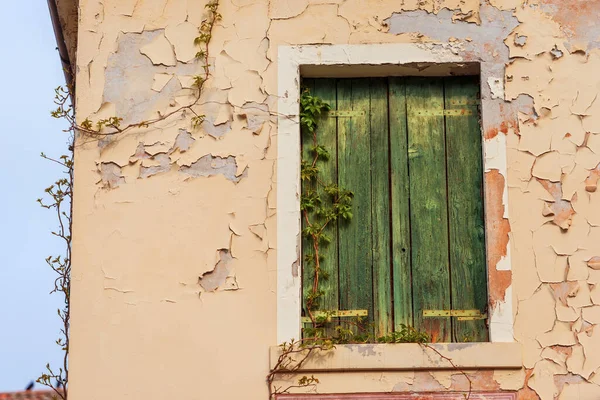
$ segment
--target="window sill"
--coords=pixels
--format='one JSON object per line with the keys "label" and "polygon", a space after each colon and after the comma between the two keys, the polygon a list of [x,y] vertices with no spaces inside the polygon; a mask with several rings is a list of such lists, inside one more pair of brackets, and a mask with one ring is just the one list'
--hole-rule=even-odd
{"label": "window sill", "polygon": [[[464,369],[522,369],[522,345],[518,343],[453,343],[420,345],[412,343],[401,344],[360,344],[338,345],[332,350],[316,352],[302,365],[301,371],[308,372],[328,372],[393,371],[438,370],[459,368]],[[270,348],[270,365],[273,369],[281,352],[278,345]],[[451,360],[454,366],[446,359],[439,355],[441,354]]]}

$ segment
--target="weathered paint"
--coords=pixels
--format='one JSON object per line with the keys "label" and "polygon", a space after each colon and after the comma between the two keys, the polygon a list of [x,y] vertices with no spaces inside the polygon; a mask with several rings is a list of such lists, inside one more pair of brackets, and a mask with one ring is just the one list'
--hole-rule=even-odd
{"label": "weathered paint", "polygon": [[[299,193],[298,79],[301,74],[316,76],[361,76],[418,73],[428,76],[481,69],[482,115],[491,342],[513,341],[522,345],[523,369],[470,372],[475,390],[517,390],[519,399],[595,399],[600,397],[600,315],[600,195],[597,189],[600,160],[599,40],[596,16],[600,11],[600,1],[516,0],[407,0],[403,2],[382,0],[221,0],[222,21],[216,26],[210,50],[212,75],[196,109],[208,117],[199,131],[190,129],[190,115],[176,115],[152,127],[101,141],[79,136],[76,148],[73,261],[71,368],[71,399],[265,398],[269,347],[299,335],[298,213]],[[77,42],[77,114],[79,121],[117,115],[133,120],[154,117],[194,100],[190,82],[201,66],[191,60],[194,29],[202,23],[204,1],[168,0],[79,0],[79,19],[73,17],[73,2],[61,0],[61,24],[72,50]],[[323,374],[317,390],[322,393],[351,392],[443,392],[463,390],[468,386],[465,377],[452,369]],[[234,281],[237,290],[225,290]]]}

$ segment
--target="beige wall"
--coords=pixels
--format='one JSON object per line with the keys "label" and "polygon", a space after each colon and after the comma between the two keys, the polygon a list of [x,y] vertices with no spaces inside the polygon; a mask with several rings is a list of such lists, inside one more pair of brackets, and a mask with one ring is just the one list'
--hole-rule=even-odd
{"label": "beige wall", "polygon": [[[523,370],[487,370],[471,374],[475,390],[519,390],[520,399],[600,399],[600,270],[600,192],[596,190],[600,159],[600,54],[599,1],[522,0],[446,0],[221,0],[223,19],[215,29],[210,49],[212,74],[196,110],[208,117],[200,130],[190,129],[190,114],[178,114],[150,128],[100,140],[81,136],[77,142],[74,222],[70,399],[266,399],[270,346],[276,345],[278,288],[277,269],[277,193],[278,45],[412,43],[441,61],[450,53],[459,59],[487,64],[481,92],[491,112],[483,116],[485,141],[496,141],[501,154],[506,154],[506,170],[491,167],[486,174],[488,229],[497,239],[488,247],[491,308],[510,303],[514,320],[514,339],[522,345]],[[192,43],[205,12],[202,0],[80,0],[77,65],[77,109],[79,121],[116,115],[134,123],[166,113],[192,101],[191,76],[201,72]],[[456,370],[368,372],[322,375],[320,392],[456,390],[466,388],[467,382]]]}

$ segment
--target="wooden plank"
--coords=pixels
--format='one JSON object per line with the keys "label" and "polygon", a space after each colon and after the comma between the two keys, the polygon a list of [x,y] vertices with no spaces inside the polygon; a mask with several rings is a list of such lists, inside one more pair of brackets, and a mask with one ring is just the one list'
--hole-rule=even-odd
{"label": "wooden plank", "polygon": [[[452,309],[478,309],[482,314],[486,312],[487,300],[487,290],[483,201],[482,191],[483,187],[483,167],[481,134],[478,113],[474,111],[473,115],[457,116],[447,115],[445,119],[446,127],[446,137],[450,248],[451,292]],[[447,109],[466,107],[457,104],[471,102],[479,98],[479,80],[475,77],[454,77],[445,79],[445,101]],[[453,319],[453,341],[461,342],[488,341],[486,320],[463,321]]]}
{"label": "wooden plank", "polygon": [[401,330],[402,324],[413,326],[412,295],[410,225],[408,160],[408,147],[406,112],[406,95],[404,78],[395,78],[389,78],[389,112],[390,146],[391,202],[392,215],[391,219],[392,253],[393,306],[394,329]]}
{"label": "wooden plank", "polygon": [[[333,223],[324,230],[332,239],[328,245],[321,245],[321,256],[322,254],[321,268],[329,278],[320,280],[320,288],[325,292],[320,302],[319,310],[338,310],[339,306],[338,263],[338,246],[337,223]],[[337,126],[335,118],[328,118],[325,114],[319,120],[317,135],[319,144],[324,145],[331,155],[329,161],[320,163],[320,176],[324,183],[333,183],[337,182]],[[336,79],[316,79],[313,93],[330,105],[332,109],[336,109]],[[338,324],[337,319],[329,323],[325,333],[327,335],[333,335]],[[328,195],[322,192],[322,187],[319,191],[323,199],[326,199]]]}
{"label": "wooden plank", "polygon": [[443,108],[443,84],[441,79],[423,78],[412,78],[407,81],[406,91],[408,120],[409,171],[410,181],[411,251],[413,286],[414,327],[427,331],[433,341],[450,341],[451,337],[450,320],[443,318],[423,318],[422,309],[451,309],[448,248],[447,196],[446,183],[444,116],[436,116],[416,115],[415,111],[421,109],[435,109]]}
{"label": "wooden plank", "polygon": [[[348,223],[339,223],[339,237],[340,309],[369,309],[368,323],[373,321],[373,301],[371,213],[370,135],[367,115],[366,117],[350,118],[337,118],[338,134],[338,181],[340,186],[354,192],[353,211],[353,219]],[[339,79],[337,88],[338,110],[369,110],[369,82],[363,79]]]}
{"label": "wooden plank", "polygon": [[375,335],[379,336],[391,332],[393,328],[392,303],[391,262],[390,246],[391,242],[390,233],[390,194],[389,159],[388,93],[388,87],[387,78],[370,79],[370,129],[371,151],[371,180],[372,224],[373,290]]}
{"label": "wooden plank", "polygon": [[[337,223],[333,223],[324,230],[332,239],[329,245],[321,244],[320,249],[322,274],[321,274],[319,287],[324,293],[315,310],[337,310],[339,306],[337,240]],[[318,161],[320,171],[320,179],[325,183],[329,182],[333,183],[337,182],[337,130],[336,121],[325,114],[318,120],[317,139],[319,144],[325,146],[330,153],[330,160],[325,162]],[[308,88],[312,94],[321,98],[334,109],[336,108],[336,83],[334,79],[305,79],[302,86]],[[312,289],[314,270],[311,266],[303,269],[303,303],[304,315],[307,316],[305,300],[306,296]],[[313,143],[312,136],[304,132],[302,140],[302,156],[304,160],[313,160],[311,150]],[[314,254],[314,250],[312,241],[302,238],[302,249],[303,255]],[[332,335],[338,322],[333,320],[323,332],[327,335]],[[314,189],[314,185],[302,181],[302,191]],[[316,191],[325,199],[326,195],[319,186]],[[303,229],[307,224],[303,217],[302,222]]]}

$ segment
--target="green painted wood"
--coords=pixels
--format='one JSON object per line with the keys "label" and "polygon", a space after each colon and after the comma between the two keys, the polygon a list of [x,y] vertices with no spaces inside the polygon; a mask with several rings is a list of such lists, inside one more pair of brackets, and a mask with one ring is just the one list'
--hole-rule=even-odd
{"label": "green painted wood", "polygon": [[401,330],[402,324],[413,326],[411,261],[410,224],[408,157],[408,147],[406,109],[406,90],[404,78],[389,78],[389,118],[390,140],[390,172],[392,213],[391,218],[392,242],[392,268],[393,290],[393,308],[394,326],[396,330]]}
{"label": "green painted wood", "polygon": [[373,290],[374,313],[373,317],[376,335],[382,335],[393,331],[393,325],[391,260],[390,209],[389,143],[388,108],[388,86],[387,79],[370,79],[370,116],[371,162],[371,202],[372,226]]}
{"label": "green painted wood", "polygon": [[408,119],[408,141],[410,186],[411,252],[413,287],[413,307],[415,327],[425,330],[430,334],[432,341],[446,342],[451,340],[451,323],[449,318],[423,318],[422,313],[424,309],[450,310],[450,283],[449,274],[447,202],[444,129],[444,116],[418,115],[420,109],[443,109],[443,84],[441,79],[421,78],[412,78],[407,81],[406,92]]}
{"label": "green painted wood", "polygon": [[[320,280],[320,288],[325,292],[320,303],[319,310],[339,310],[339,305],[338,246],[337,223],[331,223],[324,231],[332,238],[331,243],[321,246],[321,254],[323,258],[321,262],[321,268],[329,278]],[[333,183],[337,182],[337,126],[336,119],[325,115],[320,118],[317,132],[319,143],[327,148],[330,154],[330,159],[326,162],[320,163],[320,175],[324,183]],[[330,105],[333,110],[336,109],[337,96],[336,89],[336,83],[334,79],[316,79],[313,93]],[[332,335],[335,333],[334,328],[338,323],[338,319],[333,319],[326,330],[326,335]],[[321,190],[321,195],[325,200],[328,195]]]}
{"label": "green painted wood", "polygon": [[371,194],[371,152],[369,122],[369,81],[364,79],[340,79],[337,86],[338,110],[366,110],[366,117],[337,118],[338,136],[338,179],[339,185],[354,192],[353,211],[353,219],[348,223],[340,223],[339,231],[340,310],[367,309],[370,314],[366,321],[373,322],[373,281],[372,277]]}
{"label": "green painted wood", "polygon": [[[488,337],[485,321],[459,321],[454,318],[422,318],[422,310],[477,309],[486,313],[487,295],[483,220],[481,136],[477,112],[470,116],[435,115],[431,110],[459,109],[478,98],[478,79],[461,77],[440,79],[410,78],[369,79],[304,79],[304,85],[333,106],[342,111],[365,111],[365,117],[344,117],[323,119],[320,124],[320,143],[328,147],[332,155],[332,162],[321,164],[323,179],[333,180],[355,193],[353,220],[348,224],[342,223],[330,231],[333,240],[324,253],[323,265],[331,277],[320,285],[326,292],[319,308],[323,310],[343,310],[368,309],[368,322],[373,322],[378,335],[408,324],[428,332],[434,341],[485,341]],[[309,281],[304,271],[303,282]],[[309,251],[303,241],[303,251]],[[422,110],[430,111],[419,115]]]}
{"label": "green painted wood", "polygon": [[[338,310],[339,306],[338,273],[338,254],[337,223],[332,223],[324,230],[332,239],[330,244],[320,246],[321,264],[322,271],[319,288],[325,292],[320,301],[317,310]],[[319,119],[317,133],[318,143],[326,147],[331,156],[328,162],[317,162],[320,169],[320,178],[324,182],[337,183],[337,131],[336,120],[324,115]],[[308,88],[312,94],[321,98],[335,110],[336,106],[336,82],[332,79],[304,79],[302,86]],[[313,276],[312,268],[303,268],[303,307],[306,308],[304,297],[312,290]],[[304,132],[302,140],[302,157],[306,160],[312,159],[311,148],[313,144],[311,136]],[[314,253],[312,241],[303,238],[302,243],[303,255]],[[338,321],[334,319],[325,330],[325,335],[333,335]],[[302,182],[302,192],[309,188],[309,184]],[[323,198],[327,196],[319,186],[318,191]],[[307,224],[303,217],[302,222],[303,229]]]}
{"label": "green painted wood", "polygon": [[[472,116],[445,116],[446,138],[450,251],[451,281],[451,300],[453,309],[477,309],[485,314],[487,305],[487,290],[483,198],[483,168],[481,134],[477,109],[472,106],[468,106],[475,111]],[[445,97],[446,109],[467,108],[458,104],[479,100],[479,81],[477,77],[454,77],[445,79]],[[453,341],[461,342],[468,341],[488,341],[488,334],[485,320],[467,321],[452,320]]]}

